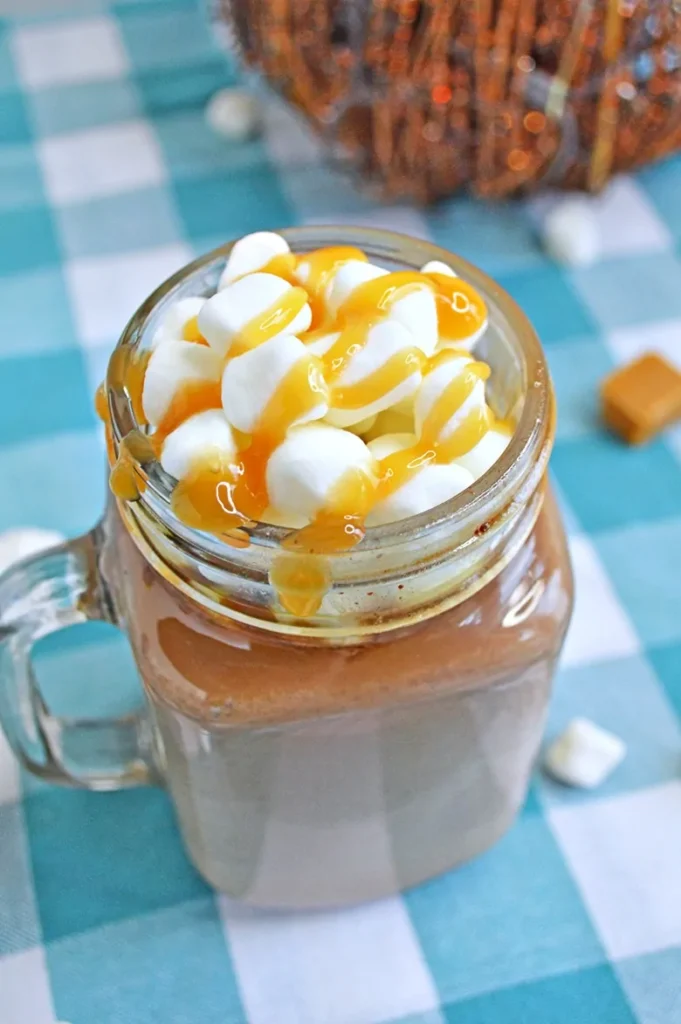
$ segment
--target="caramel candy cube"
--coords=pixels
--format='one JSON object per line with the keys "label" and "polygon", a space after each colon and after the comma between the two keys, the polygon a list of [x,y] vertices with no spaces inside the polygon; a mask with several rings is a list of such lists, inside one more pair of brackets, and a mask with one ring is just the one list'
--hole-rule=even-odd
{"label": "caramel candy cube", "polygon": [[681,416],[681,373],[661,356],[655,353],[647,353],[607,377],[601,385],[602,411],[605,423],[631,445],[644,443]]}

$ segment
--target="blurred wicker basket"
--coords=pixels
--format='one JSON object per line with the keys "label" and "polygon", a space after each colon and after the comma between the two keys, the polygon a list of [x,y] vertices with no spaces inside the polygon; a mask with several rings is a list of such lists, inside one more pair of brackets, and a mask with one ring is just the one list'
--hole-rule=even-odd
{"label": "blurred wicker basket", "polygon": [[448,194],[465,185],[483,197],[500,197],[537,188],[541,184],[598,191],[616,171],[637,167],[679,147],[681,138],[681,0],[217,0],[218,17],[226,23],[246,65],[257,70],[274,89],[298,109],[326,143],[329,154],[350,164],[385,197],[408,196],[425,202]]}

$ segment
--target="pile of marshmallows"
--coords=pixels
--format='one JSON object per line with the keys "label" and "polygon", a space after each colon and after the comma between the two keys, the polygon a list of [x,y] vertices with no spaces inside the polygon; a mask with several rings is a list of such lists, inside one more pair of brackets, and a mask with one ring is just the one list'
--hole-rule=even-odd
{"label": "pile of marshmallows", "polygon": [[[313,316],[311,304],[306,302],[283,329],[258,345],[230,358],[230,349],[242,332],[284,301],[292,283],[276,274],[277,259],[290,251],[285,239],[272,232],[260,232],[244,237],[234,245],[214,296],[182,298],[170,307],[154,336],[142,394],[143,411],[152,428],[161,424],[175,397],[184,386],[221,381],[222,408],[198,412],[173,430],[164,441],[160,457],[164,471],[181,481],[199,461],[214,452],[224,459],[237,458],[239,436],[253,434],[276,389],[300,361],[325,354],[340,335],[333,327],[339,311],[359,286],[388,272],[361,259],[349,259],[334,268],[315,302],[324,306],[321,321],[329,329],[310,332]],[[471,324],[469,336],[454,339],[441,335],[434,289],[425,284],[403,290],[370,328],[365,343],[349,354],[334,387],[353,386],[373,375],[396,354],[416,346],[425,357],[406,378],[361,409],[333,408],[333,388],[320,389],[318,403],[289,425],[285,436],[269,458],[265,475],[269,505],[261,519],[276,525],[298,529],[315,520],[343,475],[355,467],[380,480],[381,459],[417,444],[424,421],[440,397],[473,358],[468,354],[486,328],[486,319]],[[471,450],[448,465],[425,462],[404,484],[375,504],[366,518],[366,526],[390,523],[435,507],[465,489],[490,468],[508,444],[509,434],[490,414],[488,431]],[[442,438],[456,430],[476,406],[487,408],[482,378],[442,427]],[[293,261],[295,279],[304,289],[311,272],[304,255]],[[445,263],[431,262],[422,267],[422,274],[457,276]],[[457,348],[452,359],[425,361],[444,348]]]}

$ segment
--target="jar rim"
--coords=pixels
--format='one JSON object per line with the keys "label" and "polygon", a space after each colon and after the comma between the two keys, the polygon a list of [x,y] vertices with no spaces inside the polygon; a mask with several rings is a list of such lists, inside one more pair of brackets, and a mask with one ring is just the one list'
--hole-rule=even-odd
{"label": "jar rim", "polygon": [[[524,365],[525,390],[519,419],[508,446],[493,466],[464,491],[440,505],[394,523],[368,528],[360,547],[365,553],[417,540],[425,534],[450,524],[460,524],[484,519],[484,509],[500,495],[508,492],[515,468],[543,446],[545,427],[551,405],[550,377],[540,342],[529,320],[512,298],[495,281],[469,261],[429,241],[386,230],[349,225],[312,225],[279,230],[294,252],[304,252],[329,245],[353,245],[367,251],[371,257],[420,266],[431,260],[443,261],[482,292],[488,304],[496,309],[510,328],[513,341]],[[138,308],[123,331],[114,351],[124,350],[132,357],[147,336],[150,324],[161,306],[169,302],[184,283],[224,262],[236,240],[220,246],[184,266],[160,284]],[[171,496],[175,481],[162,468],[158,459],[135,464],[135,470],[144,483],[142,502],[164,520],[171,519]],[[107,377],[107,394],[114,446],[116,452],[123,438],[140,427],[124,384],[113,379],[110,362]],[[257,522],[246,530],[253,545],[278,548],[292,530]],[[229,560],[235,552],[216,537],[185,527],[180,531],[196,551],[209,549],[214,558],[224,554]]]}

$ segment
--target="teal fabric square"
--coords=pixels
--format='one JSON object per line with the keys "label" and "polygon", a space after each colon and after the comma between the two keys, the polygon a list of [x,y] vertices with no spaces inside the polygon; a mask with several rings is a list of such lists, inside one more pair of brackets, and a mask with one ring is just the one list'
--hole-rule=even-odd
{"label": "teal fabric square", "polygon": [[49,24],[70,21],[77,15],[92,15],[106,10],[108,6],[108,0],[69,0],[64,4],[23,4],[16,8],[17,14],[11,18],[11,23],[17,26],[37,24]]}
{"label": "teal fabric square", "polygon": [[196,109],[203,111],[207,102],[218,89],[233,86],[238,80],[224,55],[216,55],[189,67],[153,68],[134,72],[134,78],[143,107],[148,116],[155,116],[164,113]]}
{"label": "teal fabric square", "polygon": [[542,806],[539,797],[539,788],[535,779],[532,778],[523,807],[521,810],[521,815],[533,815],[542,813]]}
{"label": "teal fabric square", "polygon": [[511,831],[488,854],[450,874],[406,893],[404,899],[443,1004],[531,979],[604,962],[606,958],[560,852],[545,821],[537,815],[521,816]]}
{"label": "teal fabric square", "polygon": [[635,656],[562,670],[555,685],[546,732],[546,744],[552,742],[567,726],[573,717],[585,717],[623,739],[627,746],[627,756],[608,779],[599,787],[597,793],[564,787],[544,776],[540,779],[539,788],[542,800],[549,804],[577,803],[596,798],[600,799],[669,781],[678,777],[681,742],[681,723],[645,656]]}
{"label": "teal fabric square", "polygon": [[605,346],[598,337],[556,343],[547,347],[547,355],[557,402],[557,426],[556,437],[560,439],[583,436],[602,429],[599,404],[599,390],[602,379],[612,369],[612,360]]}
{"label": "teal fabric square", "polygon": [[440,1010],[432,1010],[402,1018],[395,1022],[395,1024],[445,1024],[445,1020]]}
{"label": "teal fabric square", "polygon": [[615,964],[615,971],[635,1013],[637,1024],[674,1024],[681,1019],[681,948],[676,947],[621,961]]}
{"label": "teal fabric square", "polygon": [[[0,212],[4,209],[12,210],[21,207],[37,207],[44,201],[44,192],[42,178],[33,146],[24,144],[2,146],[0,150]],[[4,245],[4,239],[1,239],[0,246]]]}
{"label": "teal fabric square", "polygon": [[72,258],[123,252],[174,243],[181,240],[181,229],[173,201],[165,185],[122,193],[62,207],[56,211],[65,253]]}
{"label": "teal fabric square", "polygon": [[115,346],[117,339],[112,339],[108,341],[94,346],[90,346],[84,351],[84,355],[89,386],[94,402],[94,395],[99,384],[105,379],[109,361],[112,352]]}
{"label": "teal fabric square", "polygon": [[[0,451],[0,480],[2,484],[2,499],[0,503],[0,530],[25,525],[58,530],[68,535],[76,535],[90,529],[99,518],[104,507],[105,489],[105,455],[96,428],[68,433],[52,433],[11,445],[4,436]],[[0,382],[4,364],[0,361]]]}
{"label": "teal fabric square", "polygon": [[168,0],[162,7],[148,10],[143,7],[128,7],[120,9],[117,13],[119,23],[127,49],[136,68],[173,67],[199,62],[216,51],[217,45],[206,18],[198,16],[195,8]]}
{"label": "teal fabric square", "polygon": [[488,994],[480,998],[446,1007],[445,1012],[447,1024],[563,1024],[643,1024],[634,1015],[611,967],[603,964],[597,967],[541,979]]}
{"label": "teal fabric square", "polygon": [[[0,807],[0,877],[2,881],[2,891],[0,895],[0,956],[31,948],[40,941],[40,929],[38,923],[24,823],[24,812],[21,804],[8,804]],[[3,1002],[0,998],[0,1012]]]}
{"label": "teal fabric square", "polygon": [[151,913],[140,913],[123,922],[109,924],[94,931],[49,943],[46,952],[55,1007],[59,1017],[76,1024],[246,1024],[233,969],[213,898],[206,896]]}
{"label": "teal fabric square", "polygon": [[[0,437],[5,445],[64,431],[75,431],[94,427],[95,420],[81,353],[76,349],[55,352],[46,352],[38,359],[27,356],[3,359],[0,363]],[[29,417],[25,411],[31,409]]]}
{"label": "teal fabric square", "polygon": [[[32,134],[28,120],[25,101],[23,95],[19,92],[10,91],[6,93],[0,93],[0,145],[24,143],[31,141]],[[0,149],[0,163],[3,157]]]}
{"label": "teal fabric square", "polygon": [[664,688],[666,695],[681,723],[681,643],[671,643],[673,644],[650,648],[648,652],[648,657],[661,684]]}
{"label": "teal fabric square", "polygon": [[25,814],[34,880],[44,938],[47,942],[125,920],[142,918],[146,915],[207,894],[207,887],[188,862],[182,848],[168,796],[159,790],[149,788],[108,793],[47,789],[30,795],[25,802]]}
{"label": "teal fabric square", "polygon": [[361,193],[357,185],[347,176],[328,167],[315,164],[293,169],[279,168],[279,175],[285,192],[296,212],[298,220],[331,223],[340,216],[345,223],[351,223],[354,215],[360,221],[361,216],[373,210],[373,205],[370,199]]}
{"label": "teal fabric square", "polygon": [[261,166],[229,176],[219,175],[174,182],[174,192],[186,232],[191,240],[219,236],[225,240],[258,230],[272,230],[292,223],[295,216],[281,191],[277,175],[270,166]]}
{"label": "teal fabric square", "polygon": [[51,212],[46,206],[37,206],[0,210],[0,275],[16,273],[59,262],[60,253]]}
{"label": "teal fabric square", "polygon": [[648,645],[660,645],[681,641],[681,514],[662,522],[624,527],[595,538],[597,550],[643,642]]}
{"label": "teal fabric square", "polygon": [[52,713],[56,715],[95,719],[120,716],[138,711],[144,702],[139,678],[129,644],[123,633],[110,623],[90,622],[52,634],[38,642],[34,649],[33,658],[40,689]]}
{"label": "teal fabric square", "polygon": [[559,483],[582,526],[588,532],[595,532],[636,523],[652,522],[681,513],[681,468],[663,441],[658,440],[642,448],[632,448],[603,431],[588,437],[560,440],[555,446],[551,465]]}
{"label": "teal fabric square", "polygon": [[18,78],[15,67],[13,58],[10,31],[6,25],[0,22],[0,92],[10,92],[15,90],[18,85]]}
{"label": "teal fabric square", "polygon": [[157,116],[154,121],[154,128],[173,178],[177,182],[187,178],[206,177],[220,172],[224,179],[254,173],[270,173],[275,181],[275,172],[269,163],[266,147],[260,139],[237,142],[222,138],[208,127],[203,109],[190,109],[170,112]]}
{"label": "teal fabric square", "polygon": [[0,277],[0,359],[5,356],[25,356],[51,351],[58,351],[74,348],[75,332],[65,283],[61,267],[40,269],[26,274]]}
{"label": "teal fabric square", "polygon": [[681,242],[681,204],[679,200],[679,180],[681,168],[681,162],[677,156],[642,170],[637,177],[637,182],[645,191],[677,242]]}
{"label": "teal fabric square", "polygon": [[436,243],[455,252],[474,263],[493,276],[530,267],[537,267],[546,261],[524,206],[517,202],[490,204],[467,198],[458,198],[440,204],[426,211],[430,236]]}
{"label": "teal fabric square", "polygon": [[608,330],[681,317],[681,261],[672,252],[637,256],[597,263],[588,268],[572,270],[569,275],[575,288],[603,329]]}
{"label": "teal fabric square", "polygon": [[595,335],[598,325],[570,283],[565,273],[557,265],[547,264],[522,271],[497,275],[499,282],[518,303],[529,318],[543,343],[548,345],[558,341]]}
{"label": "teal fabric square", "polygon": [[109,81],[95,81],[87,83],[86,88],[81,84],[60,86],[34,91],[29,98],[33,119],[37,130],[42,136],[79,131],[106,124],[136,119],[140,113],[140,101],[133,83],[126,79],[116,79]]}

